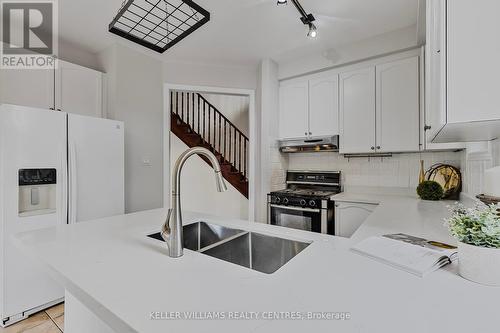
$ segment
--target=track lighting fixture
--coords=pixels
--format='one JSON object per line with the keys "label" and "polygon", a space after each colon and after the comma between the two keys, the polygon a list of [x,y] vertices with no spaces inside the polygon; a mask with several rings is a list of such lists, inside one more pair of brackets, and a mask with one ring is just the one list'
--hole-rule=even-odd
{"label": "track lighting fixture", "polygon": [[[304,25],[308,25],[309,29],[307,36],[313,38],[317,37],[317,29],[315,25],[313,23],[315,20],[313,14],[309,13],[309,14],[305,11],[301,5],[298,0],[291,0],[297,10],[300,14],[301,15],[300,19],[301,21]],[[280,5],[287,4],[287,0],[277,0],[277,5]]]}
{"label": "track lighting fixture", "polygon": [[312,23],[309,23],[309,31],[307,35],[308,37],[312,38],[316,38],[317,36],[317,30],[316,26]]}

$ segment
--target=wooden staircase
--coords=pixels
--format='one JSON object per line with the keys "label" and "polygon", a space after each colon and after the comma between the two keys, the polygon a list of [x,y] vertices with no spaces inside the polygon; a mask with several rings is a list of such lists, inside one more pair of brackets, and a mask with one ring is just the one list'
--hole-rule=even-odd
{"label": "wooden staircase", "polygon": [[[171,131],[182,141],[189,147],[202,146],[212,151],[219,161],[224,178],[248,199],[248,152],[249,140],[241,131],[218,110],[201,95],[197,93],[177,91],[171,91],[170,96],[171,126]],[[200,156],[208,164],[210,164],[206,157]]]}

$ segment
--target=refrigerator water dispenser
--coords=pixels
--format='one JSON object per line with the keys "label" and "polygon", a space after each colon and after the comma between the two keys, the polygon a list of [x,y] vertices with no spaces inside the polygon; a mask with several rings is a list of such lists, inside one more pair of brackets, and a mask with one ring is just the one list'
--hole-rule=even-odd
{"label": "refrigerator water dispenser", "polygon": [[51,214],[56,212],[56,169],[19,169],[19,216],[34,216],[38,215]]}

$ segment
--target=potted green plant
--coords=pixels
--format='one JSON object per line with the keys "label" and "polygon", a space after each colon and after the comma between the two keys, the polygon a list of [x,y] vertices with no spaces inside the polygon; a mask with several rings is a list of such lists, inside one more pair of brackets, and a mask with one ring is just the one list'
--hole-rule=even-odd
{"label": "potted green plant", "polygon": [[498,213],[500,205],[478,206],[474,208],[467,208],[462,205],[458,204],[451,208],[452,216],[446,220],[449,229],[458,242],[459,268],[459,274],[466,279],[485,285],[500,285],[500,217]]}

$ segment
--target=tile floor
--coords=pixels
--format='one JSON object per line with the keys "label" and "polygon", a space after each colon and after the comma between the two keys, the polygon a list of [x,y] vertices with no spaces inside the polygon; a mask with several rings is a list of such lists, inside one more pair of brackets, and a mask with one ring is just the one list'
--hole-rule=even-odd
{"label": "tile floor", "polygon": [[0,333],[62,333],[64,330],[64,303],[61,303],[43,311],[37,313],[24,320],[6,328],[0,328]]}

